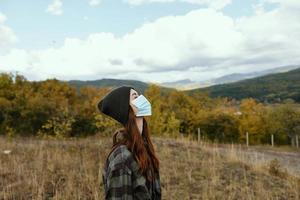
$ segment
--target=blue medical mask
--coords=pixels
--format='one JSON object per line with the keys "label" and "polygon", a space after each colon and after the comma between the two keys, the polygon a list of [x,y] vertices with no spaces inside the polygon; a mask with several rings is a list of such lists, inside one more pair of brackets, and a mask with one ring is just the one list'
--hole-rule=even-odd
{"label": "blue medical mask", "polygon": [[137,98],[132,101],[132,104],[137,107],[138,111],[136,114],[137,117],[142,116],[150,116],[152,114],[151,111],[151,106],[150,102],[142,95],[139,95]]}

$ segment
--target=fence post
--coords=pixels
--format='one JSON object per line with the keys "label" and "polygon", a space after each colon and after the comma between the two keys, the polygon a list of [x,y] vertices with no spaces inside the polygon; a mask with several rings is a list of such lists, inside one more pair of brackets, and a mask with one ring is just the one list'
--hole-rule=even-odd
{"label": "fence post", "polygon": [[296,135],[296,147],[299,148],[299,146],[298,135]]}
{"label": "fence post", "polygon": [[201,130],[202,129],[198,128],[198,142],[200,142],[201,138]]}
{"label": "fence post", "polygon": [[275,135],[271,134],[271,140],[272,148],[274,145],[274,136]]}
{"label": "fence post", "polygon": [[247,148],[249,145],[249,135],[247,131],[246,133],[246,140]]}

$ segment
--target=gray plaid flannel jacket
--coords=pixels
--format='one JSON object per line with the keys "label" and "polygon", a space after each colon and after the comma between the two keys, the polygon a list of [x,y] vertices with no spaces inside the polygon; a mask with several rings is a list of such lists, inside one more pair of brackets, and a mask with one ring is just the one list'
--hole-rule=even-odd
{"label": "gray plaid flannel jacket", "polygon": [[161,192],[160,177],[159,172],[154,176],[156,177],[153,182],[149,183],[143,175],[138,172],[139,167],[131,152],[128,149],[126,145],[120,145],[111,153],[107,159],[102,172],[102,176],[105,192],[105,199],[108,200],[161,200]]}

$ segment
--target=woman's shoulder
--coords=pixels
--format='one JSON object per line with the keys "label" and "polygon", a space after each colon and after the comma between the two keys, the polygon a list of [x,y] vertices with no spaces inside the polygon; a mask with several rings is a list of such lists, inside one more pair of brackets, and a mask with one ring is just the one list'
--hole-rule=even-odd
{"label": "woman's shoulder", "polygon": [[128,149],[126,145],[120,144],[122,145],[118,145],[111,153],[108,158],[109,161],[116,160],[125,160],[129,157],[133,155],[132,154]]}
{"label": "woman's shoulder", "polygon": [[139,166],[132,152],[130,151],[129,150],[127,146],[122,144],[115,148],[109,157],[107,161],[108,162],[107,165],[109,169],[109,171],[112,171],[116,169],[125,169],[131,173],[136,174],[139,172]]}
{"label": "woman's shoulder", "polygon": [[131,170],[134,165],[133,163],[135,162],[133,157],[132,152],[129,151],[126,145],[120,145],[114,149],[109,156],[107,161],[108,166],[111,170],[119,168],[123,168],[125,167]]}

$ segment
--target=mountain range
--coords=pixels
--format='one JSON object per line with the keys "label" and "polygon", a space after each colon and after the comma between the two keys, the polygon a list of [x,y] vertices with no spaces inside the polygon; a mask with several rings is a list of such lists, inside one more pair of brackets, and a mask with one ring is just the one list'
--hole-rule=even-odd
{"label": "mountain range", "polygon": [[[88,86],[101,87],[112,87],[110,88],[118,87],[124,85],[128,85],[132,86],[136,89],[142,93],[144,93],[144,91],[153,83],[148,83],[136,80],[131,80],[113,79],[101,79],[99,80],[85,81],[77,80],[64,81],[71,85],[77,87],[75,88],[79,89],[82,87]],[[162,86],[161,89],[162,92],[168,92],[172,90],[176,90],[173,88],[167,88]]]}
{"label": "mountain range", "polygon": [[[280,102],[285,99],[292,99],[297,102],[300,102],[300,66],[287,66],[258,72],[239,74],[232,74],[217,78],[204,83],[191,81],[190,79],[186,79],[174,82],[167,82],[160,85],[163,93],[166,92],[177,89],[185,89],[184,92],[188,94],[193,94],[198,92],[203,93],[207,93],[212,97],[227,97],[236,99],[240,99],[252,97],[260,101],[275,102]],[[78,88],[85,86],[106,87],[115,87],[123,85],[131,85],[143,93],[152,83],[148,83],[140,81],[134,80],[104,79],[89,81],[82,81],[78,80],[66,81],[71,85],[75,86]]]}
{"label": "mountain range", "polygon": [[177,81],[171,82],[166,82],[159,84],[162,86],[166,87],[175,88],[179,90],[189,90],[193,89],[209,87],[209,86],[235,82],[242,80],[258,77],[270,74],[280,73],[283,72],[287,72],[291,70],[296,69],[300,67],[300,65],[292,65],[288,66],[284,66],[266,70],[252,72],[250,73],[234,73],[226,75],[220,77],[207,80],[199,81],[193,81],[189,79],[185,79]]}
{"label": "mountain range", "polygon": [[216,85],[204,88],[200,88],[187,91],[190,94],[201,92],[208,93],[212,97],[226,97],[233,98],[238,100],[251,97],[256,99],[261,102],[282,102],[283,100],[290,99],[296,102],[300,102],[300,68],[298,68],[290,71],[267,75],[250,79],[246,79],[238,82]]}

